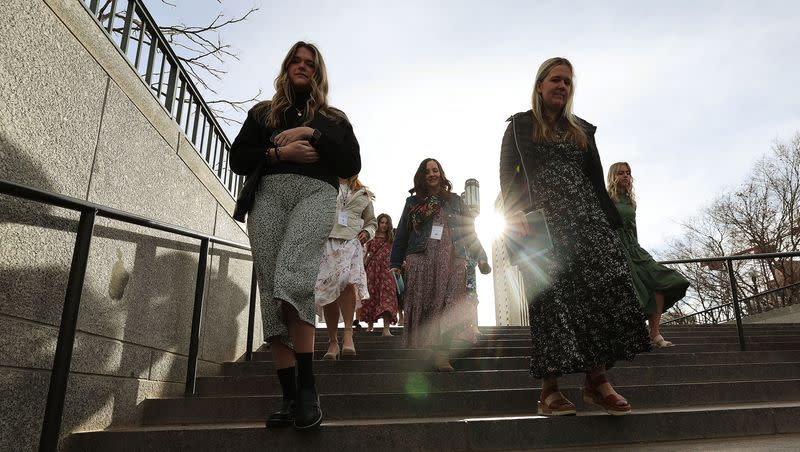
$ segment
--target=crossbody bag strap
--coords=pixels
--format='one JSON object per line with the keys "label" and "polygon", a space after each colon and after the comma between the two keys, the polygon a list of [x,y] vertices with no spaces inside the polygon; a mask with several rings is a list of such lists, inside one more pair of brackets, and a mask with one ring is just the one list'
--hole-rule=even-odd
{"label": "crossbody bag strap", "polygon": [[530,187],[530,182],[528,178],[528,172],[525,163],[525,159],[521,151],[518,138],[516,121],[515,118],[516,114],[511,117],[512,130],[514,138],[515,147],[518,153],[519,158],[525,180],[526,186],[526,191],[529,201],[528,206],[528,210],[533,209],[533,202]]}

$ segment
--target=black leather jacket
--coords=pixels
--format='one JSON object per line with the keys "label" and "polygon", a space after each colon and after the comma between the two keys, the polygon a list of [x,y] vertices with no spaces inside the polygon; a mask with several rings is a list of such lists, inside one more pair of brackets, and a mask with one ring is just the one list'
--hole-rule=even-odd
{"label": "black leather jacket", "polygon": [[[533,140],[533,121],[532,110],[517,113],[508,119],[509,123],[502,142],[500,160],[500,176],[501,194],[503,201],[503,208],[507,216],[518,211],[529,212],[532,208],[532,201],[537,194],[530,191],[528,180],[537,167],[537,157]],[[613,202],[606,191],[602,167],[594,136],[596,127],[582,119],[575,117],[583,128],[589,140],[588,155],[584,162],[582,170],[592,185],[602,208],[612,228],[621,228],[622,222]]]}

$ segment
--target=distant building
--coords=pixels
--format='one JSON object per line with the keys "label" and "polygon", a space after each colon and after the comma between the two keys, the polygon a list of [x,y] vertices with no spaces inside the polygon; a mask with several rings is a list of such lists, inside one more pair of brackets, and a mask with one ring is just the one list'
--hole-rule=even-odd
{"label": "distant building", "polygon": [[465,189],[461,196],[464,201],[467,205],[473,211],[475,216],[478,216],[480,213],[480,204],[479,187],[479,183],[475,178],[470,178],[465,181]]}
{"label": "distant building", "polygon": [[[528,307],[525,295],[525,289],[522,275],[517,266],[511,265],[506,246],[504,234],[500,234],[492,243],[493,274],[496,321],[496,326],[516,326],[529,325]],[[494,208],[499,212],[503,212],[502,198],[498,195]]]}

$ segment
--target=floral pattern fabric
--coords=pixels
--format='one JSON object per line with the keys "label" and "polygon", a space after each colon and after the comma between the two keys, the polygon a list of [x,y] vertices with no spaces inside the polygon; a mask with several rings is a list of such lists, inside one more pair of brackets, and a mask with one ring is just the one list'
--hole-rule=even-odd
{"label": "floral pattern fabric", "polygon": [[407,265],[406,280],[404,337],[405,345],[410,348],[434,348],[439,345],[444,333],[459,335],[469,324],[469,312],[466,293],[466,259],[458,256],[453,245],[444,215],[438,214],[431,220],[435,223],[444,225],[441,240],[429,238],[424,252],[409,254],[406,258]]}
{"label": "floral pattern fabric", "polygon": [[417,204],[411,208],[409,213],[410,219],[409,225],[416,231],[419,231],[419,226],[440,214],[441,208],[441,202],[439,198],[435,196],[427,196],[423,202]]}
{"label": "floral pattern fabric", "polygon": [[315,286],[315,303],[319,308],[335,301],[349,283],[355,285],[357,293],[356,308],[361,306],[360,300],[369,297],[366,274],[363,263],[363,249],[358,239],[346,240],[329,238],[325,246]]}
{"label": "floral pattern fabric", "polygon": [[364,322],[373,323],[387,313],[392,317],[391,324],[396,324],[398,319],[398,310],[397,287],[393,276],[389,271],[389,260],[392,244],[384,237],[377,237],[366,243],[367,255],[365,267],[369,294],[369,298],[362,301],[359,320]]}
{"label": "floral pattern fabric", "polygon": [[636,354],[650,349],[645,323],[620,239],[610,225],[589,179],[582,170],[587,152],[568,141],[560,134],[557,142],[536,146],[540,164],[529,176],[534,209],[543,208],[547,217],[554,246],[551,251],[527,258],[520,265],[529,302],[529,314],[532,343],[531,374],[537,378],[589,371],[599,366],[612,367],[616,360],[632,360]]}

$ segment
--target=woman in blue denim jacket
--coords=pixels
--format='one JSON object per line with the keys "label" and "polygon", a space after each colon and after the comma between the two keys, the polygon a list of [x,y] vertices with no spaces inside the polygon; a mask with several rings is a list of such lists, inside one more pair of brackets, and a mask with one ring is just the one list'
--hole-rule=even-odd
{"label": "woman in blue denim jacket", "polygon": [[422,161],[414,177],[414,187],[409,191],[412,195],[407,199],[399,222],[390,260],[391,272],[399,273],[402,265],[406,260],[406,283],[404,337],[406,346],[410,348],[431,348],[434,352],[434,363],[438,371],[453,371],[449,362],[449,355],[452,339],[469,325],[469,309],[466,290],[466,256],[476,256],[482,273],[487,275],[491,270],[486,255],[475,233],[473,216],[461,198],[452,192],[452,184],[446,177],[439,162],[431,157]]}

